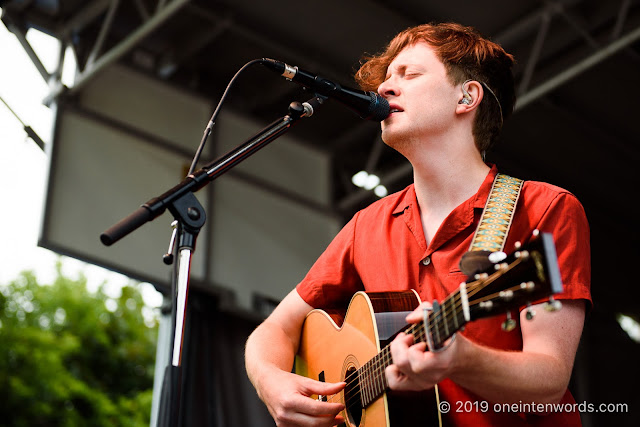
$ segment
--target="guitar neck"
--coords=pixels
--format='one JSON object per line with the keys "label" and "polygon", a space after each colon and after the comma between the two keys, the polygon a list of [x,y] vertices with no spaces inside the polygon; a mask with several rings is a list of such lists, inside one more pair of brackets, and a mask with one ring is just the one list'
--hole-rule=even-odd
{"label": "guitar neck", "polygon": [[[443,347],[444,343],[467,323],[484,317],[488,317],[513,310],[545,297],[551,296],[562,291],[562,284],[552,235],[545,233],[534,233],[534,239],[525,247],[517,244],[515,252],[494,262],[483,272],[474,275],[474,280],[468,283],[462,283],[459,289],[448,296],[443,303],[433,302],[432,309],[427,311],[423,321],[410,326],[403,331],[414,336],[415,342],[426,342],[428,350],[436,350]],[[348,381],[358,384],[360,404],[365,407],[382,395],[388,388],[385,372],[386,367],[394,363],[388,345],[374,357],[352,373]],[[557,309],[557,304],[552,304],[550,309]]]}
{"label": "guitar neck", "polygon": [[[453,293],[441,304],[434,302],[433,310],[428,311],[424,321],[409,326],[403,332],[413,335],[415,343],[424,342],[428,344],[428,348],[441,348],[447,339],[451,338],[455,332],[461,329],[468,322],[468,306],[466,302],[466,294],[464,288]],[[389,344],[374,357],[352,374],[357,376],[360,387],[360,398],[364,407],[375,400],[389,388],[384,370],[393,363]]]}

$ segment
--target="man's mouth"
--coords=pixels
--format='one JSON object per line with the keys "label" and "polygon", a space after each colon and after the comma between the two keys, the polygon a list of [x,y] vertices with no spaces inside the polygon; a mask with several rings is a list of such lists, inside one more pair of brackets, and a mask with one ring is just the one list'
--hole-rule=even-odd
{"label": "man's mouth", "polygon": [[390,114],[397,113],[397,112],[401,112],[403,111],[399,106],[392,104],[390,106]]}

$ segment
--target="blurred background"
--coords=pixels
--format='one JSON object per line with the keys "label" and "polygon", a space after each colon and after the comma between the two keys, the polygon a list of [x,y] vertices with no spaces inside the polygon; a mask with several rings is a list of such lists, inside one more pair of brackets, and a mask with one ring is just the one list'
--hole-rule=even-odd
{"label": "blurred background", "polygon": [[[33,284],[77,283],[107,308],[105,316],[138,311],[154,337],[155,369],[150,375],[154,394],[142,423],[155,423],[163,373],[170,351],[171,324],[166,296],[170,294],[172,270],[161,261],[169,245],[172,217],[166,213],[107,248],[98,240],[101,233],[144,203],[178,184],[185,176],[209,120],[231,78],[246,62],[269,56],[350,86],[362,54],[379,52],[397,32],[418,23],[452,21],[473,26],[515,55],[518,103],[498,145],[487,157],[506,173],[525,179],[546,181],[568,189],[582,201],[591,225],[593,310],[589,313],[570,386],[578,402],[628,405],[626,411],[582,413],[584,426],[636,425],[640,395],[635,387],[640,349],[638,286],[630,279],[639,241],[634,208],[634,169],[640,157],[635,84],[640,68],[640,7],[637,1],[569,0],[402,2],[379,0],[333,1],[312,4],[277,1],[131,0],[0,0],[3,24],[0,28],[0,189],[3,201],[0,281],[5,299],[23,298]],[[357,211],[378,198],[401,189],[412,181],[409,164],[380,141],[378,124],[364,120],[330,99],[311,118],[303,119],[285,135],[195,194],[207,212],[207,221],[199,235],[192,265],[185,347],[185,423],[196,425],[273,425],[244,375],[242,352],[245,338],[304,274],[342,225]],[[212,162],[287,113],[290,102],[308,100],[313,94],[257,65],[241,73],[228,93],[198,167]],[[20,324],[18,303],[10,310],[16,323],[1,324],[3,332]],[[84,413],[71,403],[69,412]],[[33,271],[33,276],[20,276],[24,269]]]}

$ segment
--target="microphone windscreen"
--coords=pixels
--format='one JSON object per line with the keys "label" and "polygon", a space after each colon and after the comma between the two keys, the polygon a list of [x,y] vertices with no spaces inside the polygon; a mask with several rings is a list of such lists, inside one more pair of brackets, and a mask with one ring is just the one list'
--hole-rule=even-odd
{"label": "microphone windscreen", "polygon": [[369,92],[371,96],[371,102],[369,110],[370,112],[369,120],[377,121],[381,121],[385,119],[389,116],[390,112],[390,107],[388,101],[384,98],[378,94],[374,92]]}

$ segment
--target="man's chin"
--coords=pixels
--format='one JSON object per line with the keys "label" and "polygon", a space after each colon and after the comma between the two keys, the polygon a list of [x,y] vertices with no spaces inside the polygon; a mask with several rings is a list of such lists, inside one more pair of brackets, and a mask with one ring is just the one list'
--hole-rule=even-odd
{"label": "man's chin", "polygon": [[381,134],[381,138],[383,142],[387,145],[392,148],[396,148],[398,146],[402,144],[403,139],[400,133],[387,128],[382,130]]}

